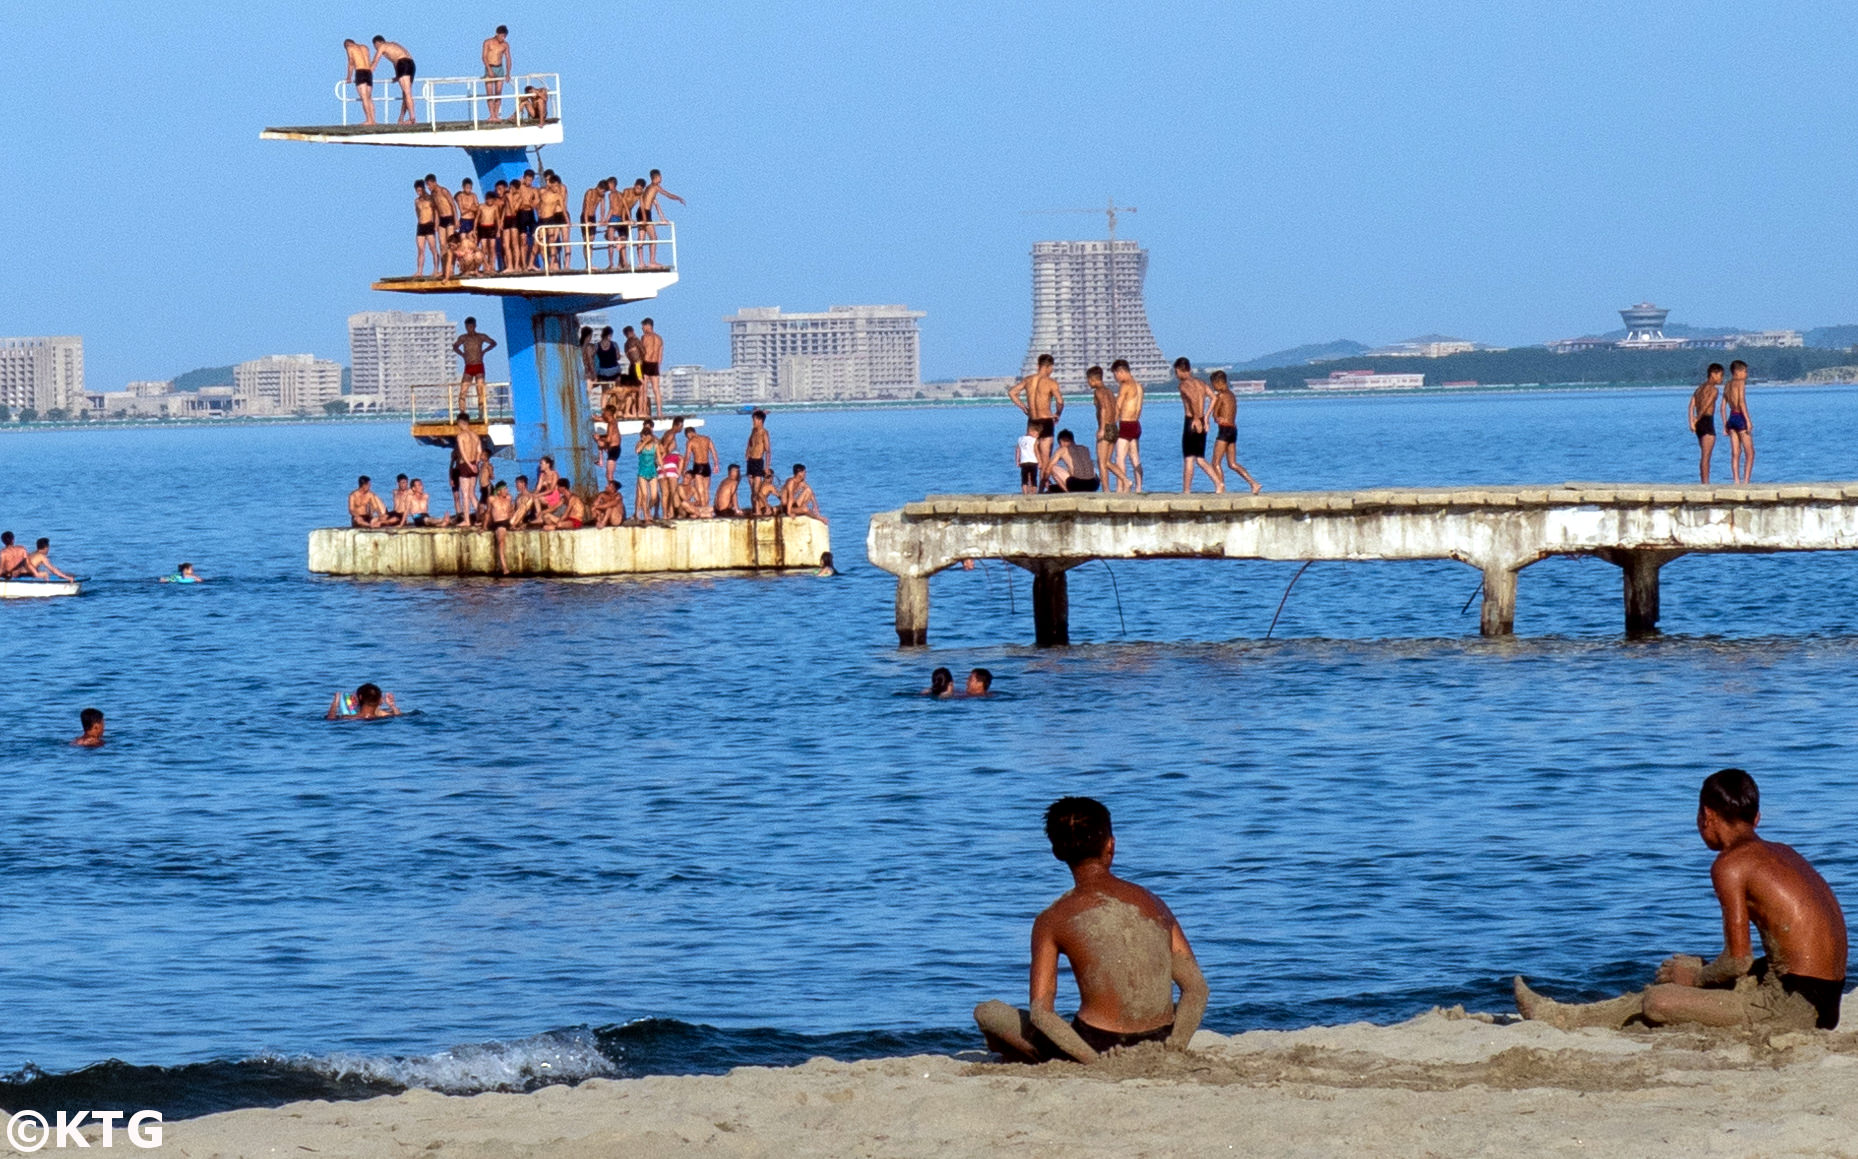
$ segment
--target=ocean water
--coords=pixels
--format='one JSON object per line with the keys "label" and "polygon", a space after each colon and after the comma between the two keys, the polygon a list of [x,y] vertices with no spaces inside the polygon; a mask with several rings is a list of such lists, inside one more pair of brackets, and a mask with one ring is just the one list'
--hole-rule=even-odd
{"label": "ocean water", "polygon": [[[1669,951],[1714,952],[1721,934],[1693,816],[1698,780],[1724,764],[1750,768],[1765,789],[1764,832],[1800,847],[1847,897],[1858,896],[1858,742],[1851,723],[1858,641],[1858,556],[1685,557],[1664,569],[1662,638],[1623,640],[1618,571],[1601,562],[1544,561],[1521,574],[1516,639],[1478,639],[1474,571],[1457,563],[1315,564],[1294,586],[1272,639],[1263,637],[1297,565],[1208,561],[1092,564],[1071,574],[1072,649],[1032,650],[1028,577],[995,564],[934,579],[930,651],[894,647],[891,578],[863,562],[867,516],[931,492],[1015,489],[1016,411],[973,408],[773,416],[776,461],[809,464],[845,575],[398,583],[309,576],[305,532],[338,521],[355,474],[421,473],[442,488],[444,458],[387,424],[0,434],[0,527],[53,538],[55,561],[92,579],[83,598],[0,606],[6,658],[0,981],[0,1106],[160,1106],[171,1114],[425,1086],[460,1092],[618,1075],[976,1047],[967,1012],[985,997],[1024,1001],[1029,920],[1069,882],[1038,829],[1043,805],[1068,792],[1099,796],[1115,811],[1121,871],[1160,892],[1184,923],[1214,990],[1206,1025],[1221,1031],[1408,1016],[1439,1003],[1505,1009],[1511,973],[1577,997],[1635,984]],[[1268,488],[1693,478],[1682,390],[1242,402],[1242,458]],[[1850,479],[1858,392],[1796,388],[1757,391],[1758,480]],[[394,691],[411,716],[373,727],[322,721],[331,692],[367,679]],[[934,666],[993,668],[998,697],[934,703],[915,695]],[[1179,486],[1170,395],[1152,409],[1148,481]],[[106,749],[70,749],[80,707],[109,714]],[[726,455],[739,458],[747,420],[719,415],[709,425]],[[153,582],[184,558],[210,580],[193,589]]]}

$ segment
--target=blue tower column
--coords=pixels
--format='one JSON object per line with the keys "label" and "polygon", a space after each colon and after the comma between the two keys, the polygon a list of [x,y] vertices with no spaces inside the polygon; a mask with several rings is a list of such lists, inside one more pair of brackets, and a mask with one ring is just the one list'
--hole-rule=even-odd
{"label": "blue tower column", "polygon": [[504,316],[515,425],[515,453],[522,464],[533,464],[546,454],[553,457],[560,472],[572,480],[575,490],[587,495],[599,489],[594,458],[592,417],[582,374],[578,338],[579,314],[606,306],[611,299],[552,295],[547,297],[505,296]]}

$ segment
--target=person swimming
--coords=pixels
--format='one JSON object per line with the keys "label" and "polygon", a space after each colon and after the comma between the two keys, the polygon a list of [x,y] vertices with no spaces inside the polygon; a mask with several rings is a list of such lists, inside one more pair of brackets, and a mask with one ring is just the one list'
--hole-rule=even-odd
{"label": "person swimming", "polygon": [[104,746],[105,717],[102,711],[94,707],[87,707],[80,712],[80,722],[83,730],[81,735],[70,742],[73,747],[95,748]]}
{"label": "person swimming", "polygon": [[202,578],[195,574],[193,565],[189,562],[181,562],[178,566],[176,572],[170,575],[161,577],[159,582],[166,583],[191,584],[204,582]]}
{"label": "person swimming", "polygon": [[924,691],[922,695],[938,698],[946,698],[954,694],[954,683],[952,671],[945,667],[938,667],[932,673],[930,688]]}
{"label": "person swimming", "polygon": [[353,694],[337,693],[333,698],[326,715],[327,720],[376,720],[401,715],[392,693],[384,693],[378,685],[364,682]]}
{"label": "person swimming", "polygon": [[829,551],[822,553],[818,570],[815,574],[820,577],[830,577],[839,575],[835,567],[833,553]]}

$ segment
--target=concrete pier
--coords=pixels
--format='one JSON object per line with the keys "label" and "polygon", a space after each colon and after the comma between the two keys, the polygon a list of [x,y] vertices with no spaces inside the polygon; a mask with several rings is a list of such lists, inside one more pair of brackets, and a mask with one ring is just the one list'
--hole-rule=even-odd
{"label": "concrete pier", "polygon": [[[591,576],[740,570],[814,568],[831,545],[827,525],[810,517],[772,516],[740,519],[678,520],[669,525],[547,531],[519,530],[509,532],[506,553],[512,576]],[[464,528],[315,529],[309,535],[309,570],[319,574],[383,577],[418,577],[498,574],[493,532]]]}
{"label": "concrete pier", "polygon": [[1040,646],[1069,643],[1066,570],[1093,559],[1221,558],[1292,561],[1454,559],[1484,573],[1480,629],[1485,636],[1509,635],[1514,630],[1518,571],[1552,555],[1591,555],[1621,567],[1625,629],[1630,635],[1655,632],[1659,616],[1659,570],[1685,553],[1858,550],[1858,483],[1731,487],[1571,483],[1558,486],[1409,489],[1245,495],[1177,494],[936,496],[872,517],[866,546],[871,563],[898,576],[897,632],[905,646],[927,644],[929,614],[928,576],[967,559],[999,559],[1033,572],[1035,639]]}

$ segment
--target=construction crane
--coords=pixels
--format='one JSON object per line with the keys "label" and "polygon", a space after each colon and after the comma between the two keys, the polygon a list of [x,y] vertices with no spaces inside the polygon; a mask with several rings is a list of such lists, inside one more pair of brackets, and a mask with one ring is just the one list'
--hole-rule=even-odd
{"label": "construction crane", "polygon": [[1122,344],[1120,317],[1120,299],[1118,285],[1116,239],[1118,213],[1137,213],[1136,207],[1117,207],[1114,195],[1106,197],[1106,204],[1103,208],[1056,209],[1025,211],[1035,215],[1078,214],[1105,214],[1107,219],[1108,246],[1106,256],[1106,273],[1110,291],[1110,314],[1111,328],[1110,357],[1115,357]]}

